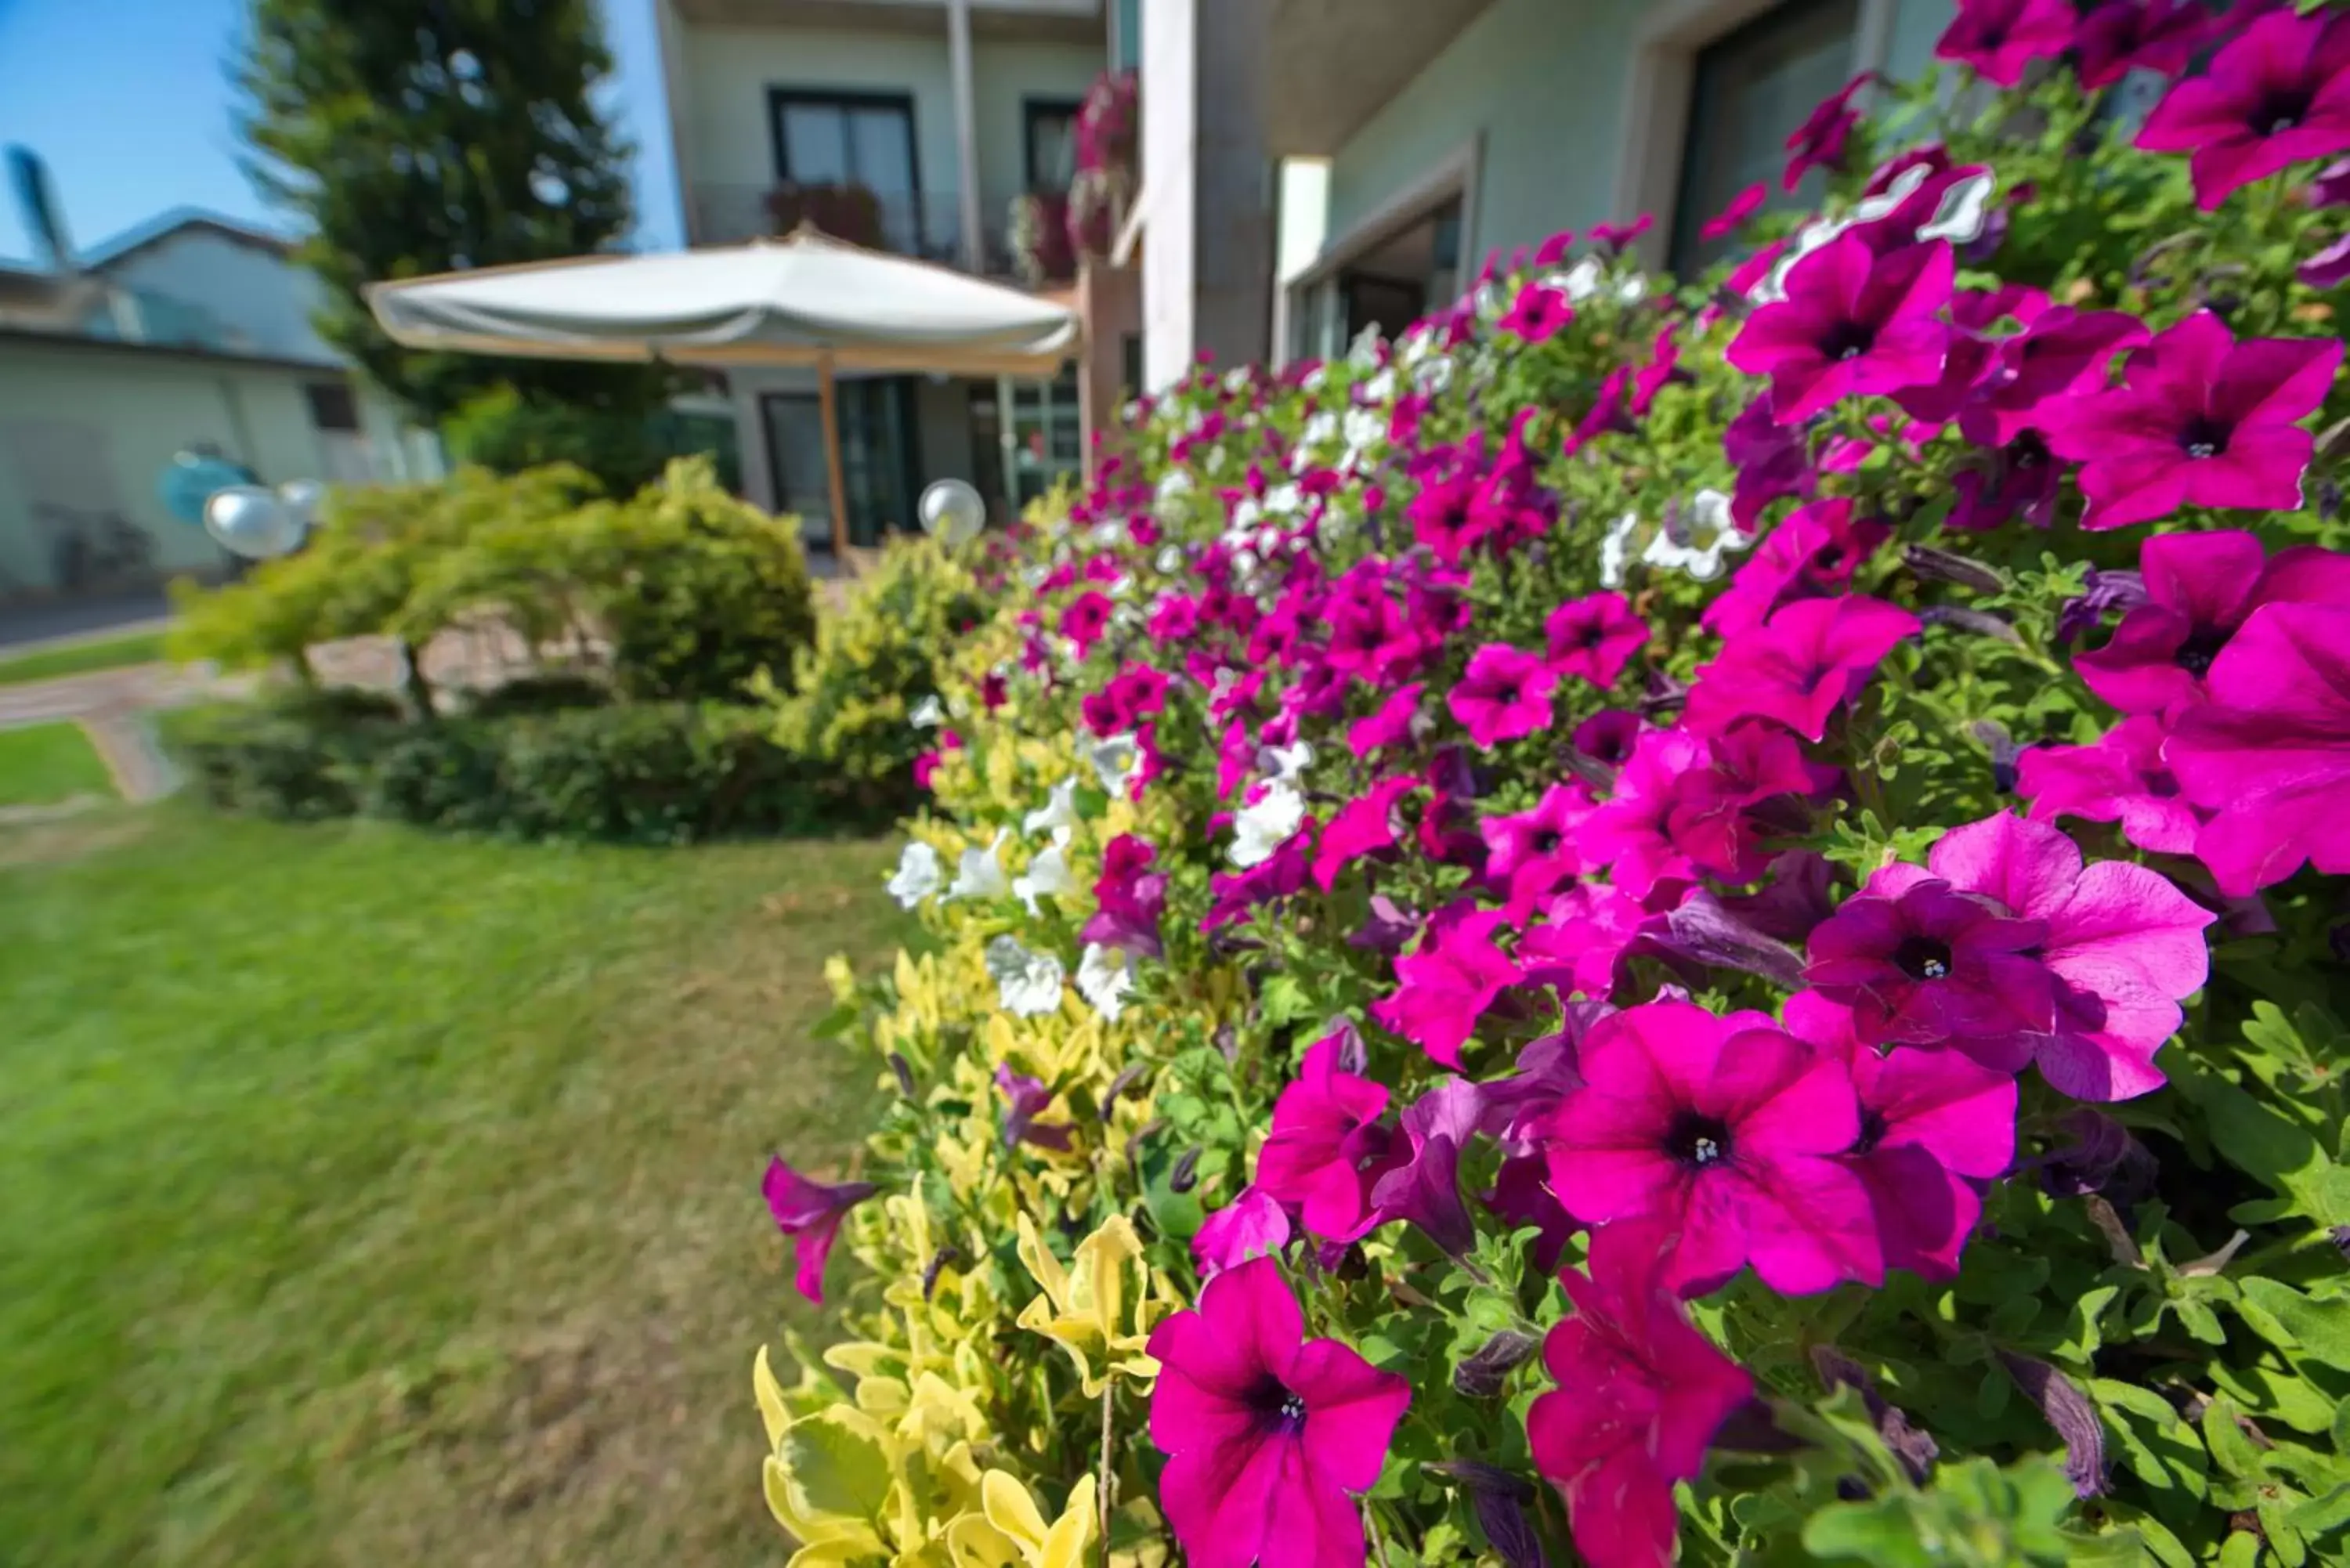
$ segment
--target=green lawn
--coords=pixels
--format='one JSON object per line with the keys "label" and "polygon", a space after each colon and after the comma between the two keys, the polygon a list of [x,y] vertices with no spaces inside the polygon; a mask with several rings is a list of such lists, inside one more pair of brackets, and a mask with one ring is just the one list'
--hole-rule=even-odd
{"label": "green lawn", "polygon": [[874,961],[904,934],[879,886],[890,855],[878,843],[728,846],[680,851],[515,847],[427,837],[369,824],[297,828],[209,817],[174,805],[0,832],[0,1560],[50,1568],[561,1565],[565,1568],[710,1568],[779,1561],[782,1543],[760,1501],[749,1355],[787,1313],[784,1251],[757,1196],[764,1153],[780,1147],[824,1170],[866,1125],[872,1073],[805,1032],[829,1003],[817,968],[836,950]]}
{"label": "green lawn", "polygon": [[165,633],[153,631],[70,643],[13,655],[0,652],[0,685],[16,684],[160,661],[164,659]]}
{"label": "green lawn", "polygon": [[56,722],[0,730],[0,806],[50,804],[82,794],[111,795],[114,790],[107,768],[78,725],[70,722]]}

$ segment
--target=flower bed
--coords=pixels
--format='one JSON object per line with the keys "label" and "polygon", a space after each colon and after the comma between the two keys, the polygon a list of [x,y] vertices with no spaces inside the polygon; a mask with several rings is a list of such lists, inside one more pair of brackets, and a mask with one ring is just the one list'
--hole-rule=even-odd
{"label": "flower bed", "polygon": [[[1959,79],[1848,87],[1791,136],[1788,178],[1828,171],[1821,213],[1756,220],[1759,189],[1720,221],[1752,248],[1689,288],[1643,272],[1620,228],[1494,262],[1461,303],[1400,337],[1287,376],[1201,373],[1138,415],[1134,456],[1058,515],[968,556],[997,608],[962,642],[919,772],[934,796],[889,886],[933,939],[884,979],[836,978],[835,1032],[874,1054],[896,1096],[852,1180],[771,1167],[766,1195],[816,1299],[837,1237],[856,1253],[839,1345],[794,1348],[795,1385],[757,1366],[768,1501],[809,1562],[1356,1563],[1733,1562],[2304,1563],[2350,1544],[2350,1132],[2339,1085],[2350,754],[2350,556],[2340,553],[2337,202],[2349,188],[2350,30],[2330,15],[2119,0],[2084,18],[2055,0],[1972,0],[1940,43]],[[2108,108],[2133,68],[2178,78],[2142,127]]]}

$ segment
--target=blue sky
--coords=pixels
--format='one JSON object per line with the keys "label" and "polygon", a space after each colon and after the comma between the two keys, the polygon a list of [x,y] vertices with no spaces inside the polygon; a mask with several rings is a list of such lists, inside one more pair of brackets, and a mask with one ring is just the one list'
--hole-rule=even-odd
{"label": "blue sky", "polygon": [[[245,24],[246,0],[0,0],[0,144],[28,144],[47,161],[75,247],[84,250],[172,206],[198,206],[265,227],[284,229],[286,219],[261,203],[236,167],[237,144],[231,116],[234,95],[226,75]],[[639,245],[656,249],[679,244],[680,223],[650,0],[601,0],[619,70],[608,110],[639,150],[634,177]],[[0,185],[0,258],[25,258],[34,252],[11,194]]]}

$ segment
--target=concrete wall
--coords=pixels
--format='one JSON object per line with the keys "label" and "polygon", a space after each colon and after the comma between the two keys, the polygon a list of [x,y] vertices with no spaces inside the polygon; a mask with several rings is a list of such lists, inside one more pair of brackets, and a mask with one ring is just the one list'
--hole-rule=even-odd
{"label": "concrete wall", "polygon": [[[1005,202],[1025,189],[1025,125],[1023,103],[1029,98],[1078,101],[1107,65],[1106,50],[1092,45],[1001,42],[981,38],[973,41],[974,111],[982,195],[989,203]],[[1003,212],[989,213],[992,224],[1005,221]]]}
{"label": "concrete wall", "polygon": [[314,275],[273,252],[232,239],[212,229],[184,229],[138,251],[105,273],[109,279],[123,286],[161,296],[197,307],[238,336],[240,351],[264,356],[333,362],[337,356],[311,327],[308,318],[322,298]]}
{"label": "concrete wall", "polygon": [[1150,391],[1161,390],[1183,376],[1191,360],[1194,320],[1194,229],[1197,212],[1198,0],[1154,0],[1141,10],[1141,72],[1146,89],[1140,95],[1144,218],[1141,244],[1146,381]]}
{"label": "concrete wall", "polygon": [[921,189],[927,193],[958,192],[957,136],[944,25],[935,37],[893,33],[850,33],[778,28],[690,27],[681,39],[688,93],[680,157],[685,182],[767,187],[775,182],[774,139],[765,94],[770,87],[906,92],[914,99],[914,135]]}

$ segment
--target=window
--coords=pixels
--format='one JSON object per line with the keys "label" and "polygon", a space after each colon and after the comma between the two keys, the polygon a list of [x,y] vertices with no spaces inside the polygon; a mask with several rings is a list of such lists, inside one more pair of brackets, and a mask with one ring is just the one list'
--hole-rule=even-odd
{"label": "window", "polygon": [[[916,421],[911,379],[892,377],[840,380],[835,388],[848,543],[858,547],[877,546],[885,534],[914,526]],[[804,540],[810,548],[829,551],[833,543],[828,475],[819,395],[813,392],[769,393],[761,398],[777,513],[799,516]]]}
{"label": "window", "polygon": [[1725,254],[1732,241],[1703,242],[1699,233],[1742,189],[1767,181],[1771,194],[1764,210],[1816,205],[1824,176],[1815,170],[1791,194],[1779,189],[1786,135],[1851,78],[1860,0],[1787,0],[1701,50],[1695,59],[1679,191],[1675,203],[1669,265],[1679,275],[1690,276]]}
{"label": "window", "polygon": [[1082,106],[1074,100],[1024,99],[1025,177],[1028,191],[1059,192],[1068,189],[1076,172],[1076,123]]}
{"label": "window", "polygon": [[313,427],[320,431],[357,431],[361,428],[352,390],[346,382],[307,382],[304,388]]}
{"label": "window", "polygon": [[894,250],[915,254],[922,249],[920,171],[914,134],[912,99],[907,94],[769,89],[777,179],[787,184],[859,187],[871,192],[879,206],[882,244]]}

